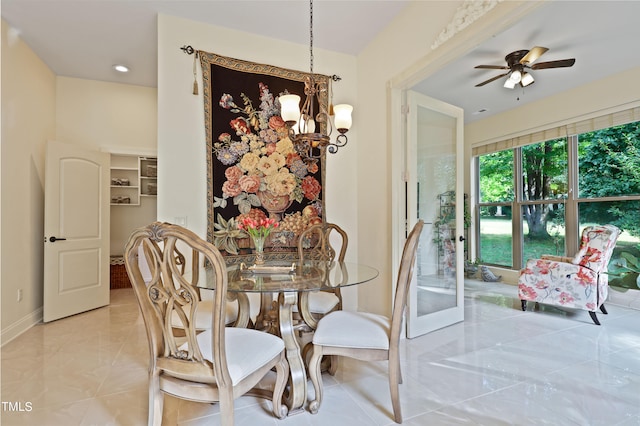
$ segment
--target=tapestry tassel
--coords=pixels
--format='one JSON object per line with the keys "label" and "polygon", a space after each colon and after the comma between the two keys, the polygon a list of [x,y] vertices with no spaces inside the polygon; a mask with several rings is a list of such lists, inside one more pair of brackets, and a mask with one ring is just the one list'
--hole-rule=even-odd
{"label": "tapestry tassel", "polygon": [[334,116],[333,94],[332,81],[333,80],[329,80],[329,94],[330,98],[329,109],[329,116]]}
{"label": "tapestry tassel", "polygon": [[197,77],[196,64],[196,60],[198,56],[198,55],[197,51],[195,55],[194,54],[193,71],[194,80],[193,85],[193,95],[198,95],[198,88]]}

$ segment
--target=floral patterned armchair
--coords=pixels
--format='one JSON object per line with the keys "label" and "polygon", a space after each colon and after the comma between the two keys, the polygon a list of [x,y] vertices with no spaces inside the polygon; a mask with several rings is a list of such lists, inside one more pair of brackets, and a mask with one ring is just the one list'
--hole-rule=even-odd
{"label": "floral patterned armchair", "polygon": [[566,257],[543,255],[541,259],[532,259],[528,260],[525,268],[521,270],[519,280],[519,295],[522,305],[522,309],[526,310],[527,301],[533,301],[562,307],[587,310],[595,324],[600,325],[596,315],[596,309],[600,309],[603,314],[607,313],[603,304],[608,295],[608,282],[607,267],[618,237],[621,231],[617,227],[610,225],[602,226],[588,226],[583,230],[581,240],[581,248],[574,258]]}

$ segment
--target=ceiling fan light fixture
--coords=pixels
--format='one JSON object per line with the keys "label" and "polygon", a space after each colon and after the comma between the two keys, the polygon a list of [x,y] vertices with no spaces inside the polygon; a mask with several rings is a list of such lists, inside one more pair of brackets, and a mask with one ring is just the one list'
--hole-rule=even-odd
{"label": "ceiling fan light fixture", "polygon": [[524,88],[534,82],[534,78],[533,78],[532,74],[525,72],[522,77],[521,79],[521,83]]}
{"label": "ceiling fan light fixture", "polygon": [[520,82],[522,77],[522,75],[521,71],[517,70],[516,70],[512,72],[509,78],[509,79],[513,81],[514,84],[516,84]]}
{"label": "ceiling fan light fixture", "polygon": [[514,89],[514,88],[517,83],[513,80],[511,78],[507,78],[504,84],[504,87],[510,89]]}

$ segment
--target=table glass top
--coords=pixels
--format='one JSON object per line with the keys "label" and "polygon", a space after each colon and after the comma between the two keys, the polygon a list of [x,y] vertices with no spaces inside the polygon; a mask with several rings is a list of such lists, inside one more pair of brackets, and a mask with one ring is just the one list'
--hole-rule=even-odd
{"label": "table glass top", "polygon": [[[288,265],[282,262],[274,263],[267,262],[262,268],[247,268],[242,265],[232,265],[228,267],[228,292],[250,292],[265,293],[289,291],[312,291],[331,288],[344,287],[363,283],[378,277],[378,271],[372,267],[352,262],[327,262],[309,261],[302,265],[289,263]],[[197,287],[215,289],[215,281],[211,273],[206,271],[200,275]]]}

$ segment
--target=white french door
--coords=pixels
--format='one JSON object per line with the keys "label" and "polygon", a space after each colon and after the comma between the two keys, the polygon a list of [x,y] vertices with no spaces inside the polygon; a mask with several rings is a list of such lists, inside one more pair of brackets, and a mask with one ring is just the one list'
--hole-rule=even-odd
{"label": "white french door", "polygon": [[425,225],[419,243],[415,268],[409,294],[407,317],[407,337],[412,338],[464,320],[464,286],[463,269],[464,255],[463,208],[464,204],[463,183],[463,110],[459,108],[408,90],[407,143],[406,162],[407,178],[406,197],[408,230],[412,228],[418,219],[424,219]]}

